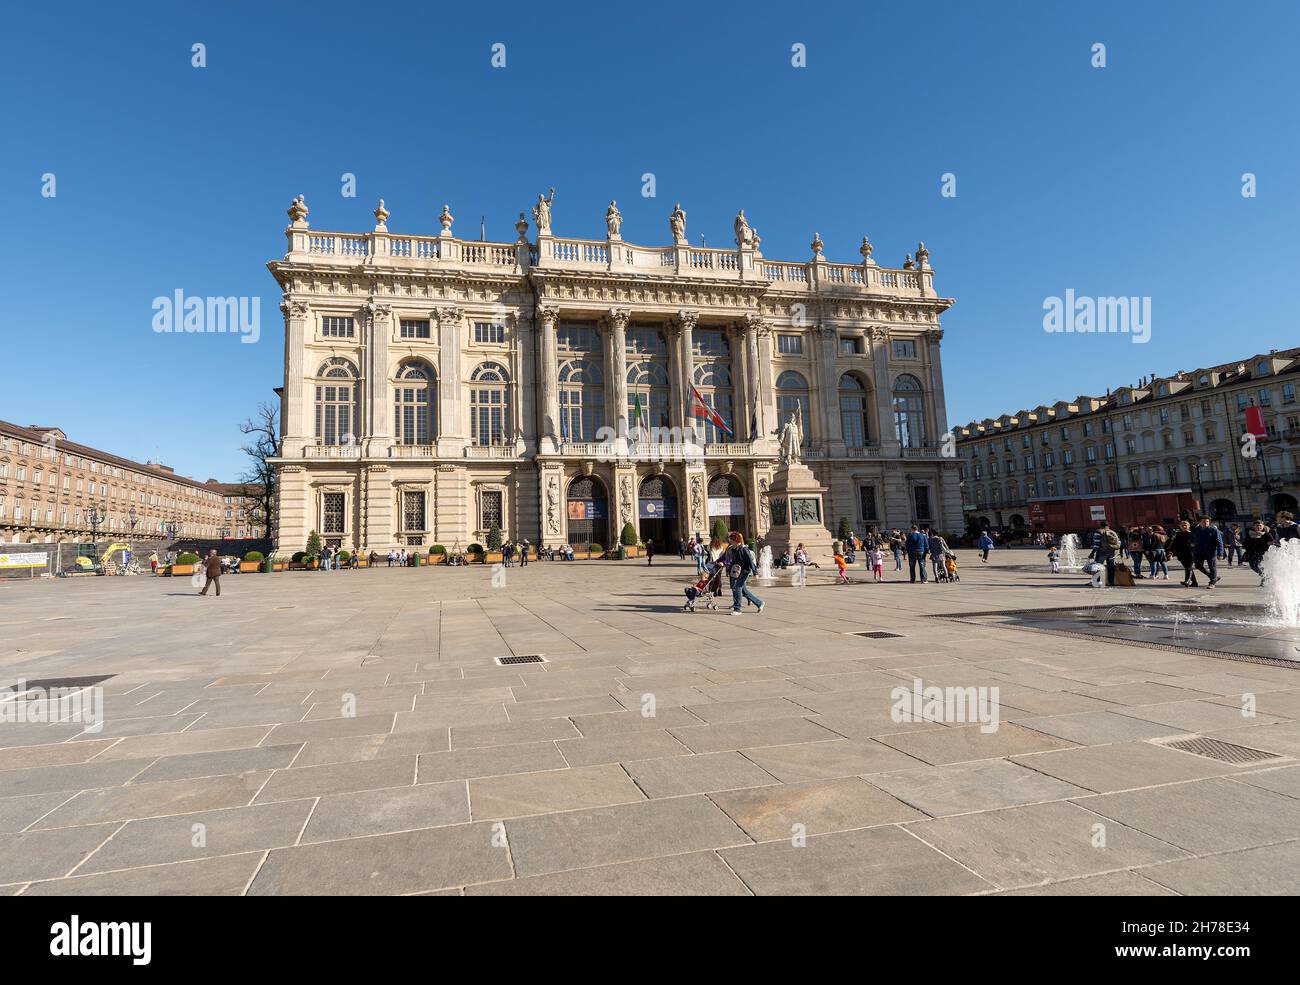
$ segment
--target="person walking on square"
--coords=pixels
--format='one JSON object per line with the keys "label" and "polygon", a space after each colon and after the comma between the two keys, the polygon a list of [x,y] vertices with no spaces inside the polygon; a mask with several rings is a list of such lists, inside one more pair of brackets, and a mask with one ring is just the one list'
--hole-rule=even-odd
{"label": "person walking on square", "polygon": [[646,553],[648,566],[652,565],[655,549],[653,540],[648,538],[646,541]]}
{"label": "person walking on square", "polygon": [[946,557],[951,551],[942,535],[932,531],[929,535],[929,551],[932,563],[935,582],[947,581]]}
{"label": "person walking on square", "polygon": [[697,568],[697,577],[703,576],[705,568],[706,560],[708,557],[708,550],[702,539],[698,537],[693,539],[692,544],[692,552]]}
{"label": "person walking on square", "polygon": [[525,538],[520,545],[520,567],[524,567],[528,565],[529,559],[530,542]]}
{"label": "person walking on square", "polygon": [[330,570],[331,552],[331,548],[326,544],[322,549],[319,566],[319,570],[327,572]]}
{"label": "person walking on square", "polygon": [[994,548],[995,544],[987,531],[983,531],[977,542],[977,546],[980,551],[982,562],[987,563],[990,551]]}
{"label": "person walking on square", "polygon": [[209,586],[215,588],[215,594],[218,598],[221,594],[220,579],[222,571],[221,559],[215,548],[210,550],[208,556],[203,562],[206,578],[204,586],[199,594],[206,597]]}
{"label": "person walking on square", "polygon": [[1198,587],[1193,562],[1193,551],[1191,527],[1189,520],[1181,520],[1178,528],[1168,542],[1168,551],[1173,554],[1184,569],[1184,577],[1181,583],[1183,587]]}
{"label": "person walking on square", "polygon": [[1242,536],[1239,525],[1231,522],[1224,533],[1224,541],[1226,554],[1225,565],[1232,566],[1235,554],[1237,567],[1245,564],[1244,552],[1242,545]]}
{"label": "person walking on square", "polygon": [[765,606],[764,602],[747,588],[748,579],[758,570],[752,553],[744,542],[742,535],[736,531],[732,531],[728,536],[729,545],[723,556],[723,562],[726,569],[733,598],[732,616],[742,615],[741,604],[742,597],[756,606],[757,612],[761,614]]}
{"label": "person walking on square", "polygon": [[872,568],[874,581],[878,583],[883,581],[883,566],[884,554],[878,544],[872,547],[869,552],[868,557]]}
{"label": "person walking on square", "polygon": [[1053,574],[1060,574],[1060,567],[1059,554],[1054,546],[1049,549],[1047,557]]}
{"label": "person walking on square", "polygon": [[1273,539],[1271,533],[1261,520],[1255,520],[1242,539],[1242,546],[1243,555],[1251,570],[1260,576],[1260,587],[1264,585],[1266,579],[1262,570],[1262,560],[1267,551],[1273,546]]}
{"label": "person walking on square", "polygon": [[917,572],[919,567],[920,579],[921,583],[925,584],[927,580],[926,562],[929,546],[929,539],[919,529],[918,525],[912,524],[906,539],[905,544],[908,560],[910,580],[914,584],[917,580]]}
{"label": "person walking on square", "polygon": [[1105,583],[1107,587],[1115,587],[1115,556],[1123,551],[1123,542],[1118,535],[1109,526],[1107,522],[1103,520],[1098,524],[1098,545],[1094,552],[1094,559],[1105,566]]}
{"label": "person walking on square", "polygon": [[1222,548],[1222,539],[1218,528],[1212,525],[1208,516],[1202,516],[1197,527],[1192,530],[1192,549],[1196,570],[1209,578],[1207,589],[1213,589],[1220,580],[1217,570],[1217,558]]}
{"label": "person walking on square", "polygon": [[890,543],[890,547],[895,563],[895,571],[902,571],[902,556],[904,544],[904,540],[900,531],[896,529],[891,531]]}

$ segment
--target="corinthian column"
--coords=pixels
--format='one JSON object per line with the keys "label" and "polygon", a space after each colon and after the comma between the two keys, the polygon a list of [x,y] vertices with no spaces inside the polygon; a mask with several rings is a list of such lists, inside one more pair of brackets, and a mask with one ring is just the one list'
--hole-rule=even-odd
{"label": "corinthian column", "polygon": [[676,420],[682,428],[684,437],[689,432],[694,433],[695,419],[688,414],[694,365],[693,352],[693,331],[698,322],[699,315],[697,311],[683,309],[677,312],[676,323],[679,330],[674,372],[671,377],[677,383],[674,403],[676,407]]}
{"label": "corinthian column", "polygon": [[941,444],[948,429],[946,417],[946,408],[940,354],[940,344],[943,334],[941,330],[926,331],[922,336],[927,345],[930,376],[930,387],[933,404],[934,421],[932,433],[925,435],[928,442]]}
{"label": "corinthian column", "polygon": [[748,332],[746,326],[733,324],[726,329],[730,342],[732,361],[732,380],[735,403],[732,414],[733,420],[728,422],[733,430],[731,441],[746,441],[750,432],[751,406],[754,394],[753,365],[750,360],[747,339]]}
{"label": "corinthian column", "polygon": [[559,452],[558,356],[556,329],[559,313],[558,306],[543,303],[536,308],[536,319],[539,329],[540,363],[538,377],[541,384],[541,419],[539,425],[540,451],[544,454],[554,454]]}
{"label": "corinthian column", "polygon": [[366,305],[367,319],[365,338],[367,350],[365,390],[367,395],[367,419],[364,423],[365,446],[368,454],[387,453],[386,449],[391,435],[388,419],[388,344],[391,331],[391,306],[376,303],[373,299]]}
{"label": "corinthian column", "polygon": [[[286,298],[280,305],[285,318],[285,385],[282,398],[280,429],[281,433],[281,454],[297,453],[312,436],[312,430],[309,424],[306,392],[305,338],[309,309],[306,303]],[[314,364],[311,369],[314,374],[318,368]]]}
{"label": "corinthian column", "polygon": [[775,400],[770,348],[767,344],[770,330],[762,316],[755,312],[748,312],[744,318],[747,359],[753,387],[750,410],[753,417],[750,434],[743,435],[741,440],[760,440],[775,428]]}
{"label": "corinthian column", "polygon": [[620,440],[625,440],[628,432],[628,406],[626,328],[630,317],[630,310],[623,308],[611,308],[608,313],[607,320],[612,340],[610,372],[614,375],[613,396],[615,404],[613,419],[617,435]]}
{"label": "corinthian column", "polygon": [[873,360],[873,378],[876,413],[876,440],[885,455],[896,455],[899,447],[895,433],[892,408],[892,382],[889,369],[889,330],[881,325],[870,329],[869,334]]}
{"label": "corinthian column", "polygon": [[462,440],[466,438],[463,426],[464,417],[462,405],[464,385],[461,361],[463,312],[457,307],[449,305],[437,308],[434,313],[438,324],[439,360],[438,401],[439,405],[437,427],[440,445],[445,439]]}

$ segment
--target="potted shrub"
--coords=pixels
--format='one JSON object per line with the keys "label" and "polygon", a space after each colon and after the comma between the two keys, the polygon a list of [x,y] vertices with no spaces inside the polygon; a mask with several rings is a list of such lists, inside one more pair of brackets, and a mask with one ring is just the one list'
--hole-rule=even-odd
{"label": "potted shrub", "polygon": [[264,560],[264,556],[260,551],[252,550],[245,554],[241,561],[239,568],[240,573],[259,573],[262,569],[262,563]]}
{"label": "potted shrub", "polygon": [[498,525],[493,524],[488,531],[486,538],[486,555],[484,559],[485,563],[501,563],[503,559],[503,554],[501,550],[503,542],[503,533]]}
{"label": "potted shrub", "polygon": [[596,559],[603,558],[604,554],[604,549],[603,545],[596,543],[591,543],[588,548],[588,559]]}
{"label": "potted shrub", "polygon": [[638,557],[641,553],[637,533],[632,523],[628,521],[623,526],[620,537],[622,548],[620,555],[624,557]]}
{"label": "potted shrub", "polygon": [[728,524],[724,520],[720,519],[715,520],[711,530],[711,536],[725,543],[730,532]]}
{"label": "potted shrub", "polygon": [[281,557],[272,556],[267,559],[267,563],[272,571],[278,572],[286,570],[288,566],[287,562]]}
{"label": "potted shrub", "polygon": [[445,564],[447,559],[447,554],[445,546],[440,544],[434,544],[429,547],[428,558],[428,564]]}
{"label": "potted shrub", "polygon": [[171,567],[171,573],[174,575],[190,575],[194,573],[199,561],[199,556],[191,552],[182,552]]}
{"label": "potted shrub", "polygon": [[479,562],[484,562],[485,551],[483,545],[476,543],[471,543],[467,549],[467,555],[472,561]]}
{"label": "potted shrub", "polygon": [[290,570],[301,570],[306,567],[307,552],[303,551],[299,551],[292,554],[290,560]]}

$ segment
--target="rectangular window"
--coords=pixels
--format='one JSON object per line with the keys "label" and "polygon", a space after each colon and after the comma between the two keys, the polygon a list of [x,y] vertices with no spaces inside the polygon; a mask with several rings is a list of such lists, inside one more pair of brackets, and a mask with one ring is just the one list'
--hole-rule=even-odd
{"label": "rectangular window", "polygon": [[915,519],[920,520],[927,520],[931,519],[930,505],[930,491],[928,486],[922,485],[914,486]]}
{"label": "rectangular window", "polygon": [[484,490],[481,494],[480,502],[481,516],[480,524],[482,530],[487,531],[494,525],[503,530],[502,521],[502,492],[498,490]]}
{"label": "rectangular window", "polygon": [[1262,407],[1266,407],[1271,405],[1271,391],[1268,389],[1262,389],[1258,391],[1259,405]]}
{"label": "rectangular window", "polygon": [[557,330],[557,346],[561,349],[574,351],[593,352],[599,351],[599,342],[597,334],[591,326],[585,325],[561,324]]}
{"label": "rectangular window", "polygon": [[777,349],[779,354],[801,354],[803,350],[802,345],[802,336],[798,335],[781,334],[777,336]]}
{"label": "rectangular window", "polygon": [[894,340],[892,343],[892,349],[894,358],[899,359],[915,359],[917,355],[916,344],[915,340]]}
{"label": "rectangular window", "polygon": [[495,324],[487,322],[476,322],[474,326],[475,343],[486,344],[501,344],[505,342],[505,326],[501,324]]}
{"label": "rectangular window", "polygon": [[1054,467],[1054,456],[1051,451],[1043,453],[1043,468],[1050,468]]}
{"label": "rectangular window", "polygon": [[425,495],[424,491],[404,491],[402,509],[403,531],[409,533],[420,533],[426,531]]}
{"label": "rectangular window", "polygon": [[841,337],[839,341],[839,350],[841,355],[851,355],[862,354],[863,350],[863,343],[861,337]]}
{"label": "rectangular window", "polygon": [[860,498],[861,520],[869,523],[878,521],[875,485],[864,485],[859,488]]}
{"label": "rectangular window", "polygon": [[401,319],[400,324],[400,337],[412,339],[430,339],[432,334],[429,320],[415,320]]}
{"label": "rectangular window", "polygon": [[1282,401],[1283,405],[1291,405],[1296,403],[1296,390],[1294,384],[1287,383],[1282,386]]}
{"label": "rectangular window", "polygon": [[1159,419],[1161,424],[1168,424],[1170,421],[1170,411],[1168,407],[1162,407],[1159,411]]}
{"label": "rectangular window", "polygon": [[344,522],[345,494],[328,492],[322,495],[322,532],[328,534],[341,534],[345,531]]}
{"label": "rectangular window", "polygon": [[1064,449],[1062,455],[1063,463],[1065,466],[1069,466],[1073,464],[1073,453],[1071,449]]}
{"label": "rectangular window", "polygon": [[354,320],[350,317],[324,316],[322,320],[322,336],[329,338],[353,338],[355,334]]}
{"label": "rectangular window", "polygon": [[1096,448],[1092,446],[1085,448],[1085,459],[1087,463],[1091,464],[1095,463],[1097,459]]}

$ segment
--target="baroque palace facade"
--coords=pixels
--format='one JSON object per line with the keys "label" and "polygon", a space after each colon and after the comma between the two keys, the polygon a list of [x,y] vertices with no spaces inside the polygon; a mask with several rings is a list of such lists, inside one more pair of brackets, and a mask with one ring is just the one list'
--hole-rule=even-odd
{"label": "baroque palace facade", "polygon": [[643,247],[622,240],[619,209],[610,203],[605,240],[568,239],[551,234],[553,192],[534,206],[535,239],[522,212],[513,244],[458,239],[445,206],[439,236],[391,234],[382,200],[372,232],[338,233],[310,230],[302,195],[289,208],[288,253],[267,265],[284,292],[285,342],[277,548],[300,551],[313,530],[338,547],[361,549],[482,543],[490,527],[543,546],[616,543],[625,521],[663,548],[722,519],[748,536],[763,536],[771,521],[765,494],[778,464],[778,430],[793,416],[803,436],[802,458],[827,488],[827,527],[847,518],[859,531],[920,521],[947,530],[961,525],[961,505],[955,460],[940,453],[947,426],[940,357],[940,316],[953,302],[936,295],[924,245],[897,270],[878,267],[865,237],[857,264],[830,263],[817,236],[808,261],[767,261],[743,211],[735,219],[735,249],[690,247],[680,205],[669,219],[672,246]]}
{"label": "baroque palace facade", "polygon": [[[1243,521],[1256,516],[1268,519],[1280,509],[1296,512],[1300,481],[1300,348],[1292,348],[1167,376],[1151,376],[1096,397],[1083,396],[954,428],[967,519],[982,529],[1015,529],[1029,526],[1029,499],[1190,489],[1209,514],[1218,520]],[[1243,454],[1247,410],[1258,407],[1269,436],[1251,444],[1255,455]]]}

